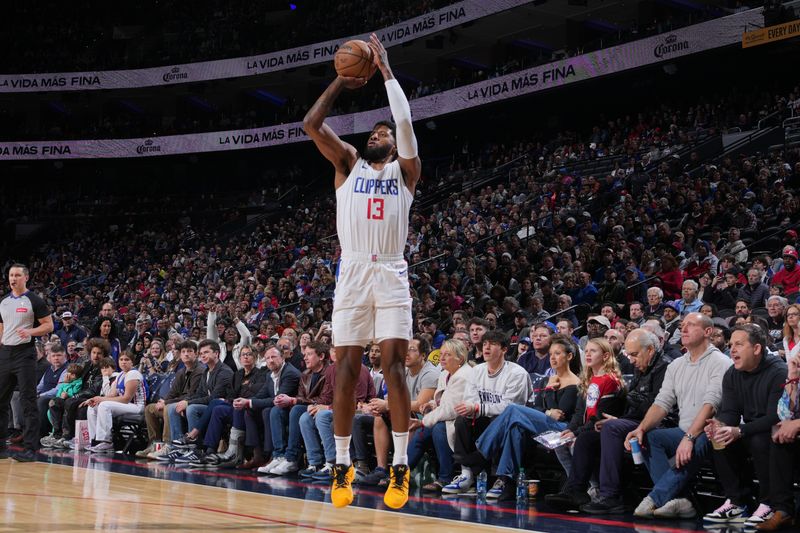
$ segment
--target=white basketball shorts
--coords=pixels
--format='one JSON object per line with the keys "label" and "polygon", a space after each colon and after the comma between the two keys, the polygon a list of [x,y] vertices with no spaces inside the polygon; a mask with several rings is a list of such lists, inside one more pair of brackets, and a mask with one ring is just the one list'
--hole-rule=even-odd
{"label": "white basketball shorts", "polygon": [[412,301],[410,295],[408,276],[408,265],[402,256],[385,256],[353,253],[344,255],[339,263],[332,318],[333,342],[335,346],[364,346],[373,340],[378,342],[388,339],[410,340],[412,336]]}

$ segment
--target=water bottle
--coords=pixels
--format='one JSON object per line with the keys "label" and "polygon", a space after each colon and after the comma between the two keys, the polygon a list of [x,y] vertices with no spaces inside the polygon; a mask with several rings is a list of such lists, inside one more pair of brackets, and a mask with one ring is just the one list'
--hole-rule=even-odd
{"label": "water bottle", "polygon": [[477,478],[476,485],[476,491],[478,499],[482,500],[486,498],[487,490],[487,474],[485,470],[482,470],[479,474]]}
{"label": "water bottle", "polygon": [[629,440],[633,460],[634,464],[639,465],[643,463],[644,459],[642,453],[640,444],[638,438],[634,437]]}
{"label": "water bottle", "polygon": [[527,505],[528,499],[527,481],[526,481],[524,468],[520,468],[519,473],[516,480],[516,501],[518,505],[523,504]]}

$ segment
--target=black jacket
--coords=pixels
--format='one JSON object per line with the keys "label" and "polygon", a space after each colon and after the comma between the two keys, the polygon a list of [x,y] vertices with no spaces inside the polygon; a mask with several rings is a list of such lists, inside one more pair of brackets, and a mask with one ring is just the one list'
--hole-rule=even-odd
{"label": "black jacket", "polygon": [[99,395],[102,387],[102,375],[99,366],[94,365],[89,362],[86,366],[81,377],[83,381],[81,390],[73,398],[88,399]]}
{"label": "black jacket", "polygon": [[251,398],[262,388],[269,372],[265,369],[253,368],[246,378],[244,368],[240,368],[234,375],[233,382],[232,393],[228,400],[231,401],[236,398]]}
{"label": "black jacket", "polygon": [[181,368],[176,374],[169,391],[164,400],[166,404],[176,403],[194,396],[199,386],[201,379],[204,379],[205,372],[205,368],[201,363],[197,362],[191,371],[187,371],[186,367]]}
{"label": "black jacket", "polygon": [[[751,372],[738,371],[732,365],[724,375],[722,385],[723,390],[720,408],[716,418],[726,425],[740,427],[743,436],[769,432],[772,426],[778,422],[777,403],[783,392],[784,383],[788,373],[787,366],[778,356],[766,355],[762,359],[757,368]],[[739,425],[742,418],[745,424]]]}
{"label": "black jacket", "polygon": [[716,305],[720,309],[734,309],[737,297],[739,293],[739,287],[731,287],[721,290],[714,288],[713,285],[709,285],[704,291],[703,296],[703,302]]}
{"label": "black jacket", "polygon": [[605,396],[598,400],[597,415],[584,420],[586,411],[586,394],[579,394],[575,411],[568,425],[568,429],[573,432],[576,436],[585,431],[593,430],[596,422],[600,420],[604,420],[603,414],[608,414],[614,416],[618,416],[622,413],[625,406],[625,391],[623,386],[616,393]]}
{"label": "black jacket", "polygon": [[667,367],[672,360],[661,351],[657,351],[654,355],[646,371],[641,373],[638,369],[634,369],[634,376],[627,396],[625,409],[621,418],[639,421],[643,420],[646,413],[652,404],[661,388]]}
{"label": "black jacket", "polygon": [[287,361],[284,364],[279,376],[279,388],[277,392],[274,389],[274,382],[272,378],[271,373],[268,369],[265,371],[266,379],[260,390],[251,399],[252,404],[250,408],[261,409],[274,406],[274,397],[280,394],[285,394],[293,397],[297,395],[301,374],[299,370]]}
{"label": "black jacket", "polygon": [[212,371],[206,368],[201,377],[200,382],[195,393],[188,400],[188,404],[208,404],[211,399],[224,399],[229,397],[232,391],[233,371],[225,364],[220,360],[216,365]]}

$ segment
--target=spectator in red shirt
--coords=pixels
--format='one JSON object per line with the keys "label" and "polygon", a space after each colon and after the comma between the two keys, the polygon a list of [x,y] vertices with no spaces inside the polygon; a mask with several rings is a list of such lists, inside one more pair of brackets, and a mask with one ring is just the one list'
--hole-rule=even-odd
{"label": "spectator in red shirt", "polygon": [[788,297],[800,291],[800,268],[797,267],[798,253],[795,248],[788,246],[784,248],[783,257],[784,267],[772,277],[772,285],[779,284],[784,288],[784,295]]}
{"label": "spectator in red shirt", "polygon": [[666,300],[680,299],[684,277],[675,258],[669,254],[664,254],[661,258],[661,270],[658,276],[660,279],[663,292]]}

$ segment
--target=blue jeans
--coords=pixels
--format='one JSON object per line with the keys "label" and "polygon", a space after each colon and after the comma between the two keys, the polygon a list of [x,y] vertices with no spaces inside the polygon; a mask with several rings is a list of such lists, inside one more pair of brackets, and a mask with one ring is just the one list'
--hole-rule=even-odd
{"label": "blue jeans", "polygon": [[217,405],[210,409],[211,413],[210,421],[207,429],[205,433],[204,444],[208,450],[217,450],[224,431],[227,425],[231,424],[233,428],[244,429],[244,410],[235,410],[231,404],[224,403]]}
{"label": "blue jeans", "polygon": [[175,410],[177,403],[173,403],[166,405],[166,415],[169,423],[170,431],[170,437],[174,440],[180,439],[185,434],[185,420],[184,416],[177,414]]}
{"label": "blue jeans", "polygon": [[325,460],[329,463],[334,463],[336,458],[336,452],[333,425],[333,413],[331,409],[317,412],[315,419],[315,424],[323,445]]}
{"label": "blue jeans", "polygon": [[[316,428],[315,419],[307,412],[303,412],[300,417],[299,422],[300,429],[306,450],[307,457],[309,465],[322,465],[324,461],[322,443],[318,432]],[[320,410],[317,415],[322,412]]]}
{"label": "blue jeans", "polygon": [[287,451],[288,430],[290,413],[290,408],[283,408],[274,406],[269,410],[265,410],[261,413],[264,417],[268,417],[269,421],[265,421],[265,428],[267,424],[270,429],[269,434],[265,435],[265,439],[270,439],[273,449],[273,457],[278,457],[285,456]]}
{"label": "blue jeans", "polygon": [[301,454],[301,445],[302,437],[300,429],[300,418],[307,411],[308,405],[294,405],[289,412],[288,437],[288,442],[285,449],[285,456],[287,460],[294,462],[298,462]]}
{"label": "blue jeans", "polygon": [[213,399],[209,401],[208,405],[200,404],[193,404],[188,406],[186,415],[188,423],[189,431],[196,429],[198,430],[200,435],[204,435],[206,429],[211,419],[214,408],[219,405],[224,405],[228,404],[222,399]]}
{"label": "blue jeans", "polygon": [[493,459],[500,451],[500,457],[496,474],[513,478],[518,472],[521,465],[526,433],[537,434],[549,431],[562,431],[567,427],[566,423],[557,421],[549,417],[540,411],[516,404],[511,404],[497,417],[490,424],[476,442],[476,447],[486,459]]}
{"label": "blue jeans", "polygon": [[654,485],[649,495],[656,507],[660,507],[683,492],[687,485],[695,476],[709,453],[708,439],[703,432],[699,435],[694,444],[692,456],[688,464],[679,469],[671,466],[669,459],[674,456],[679,445],[683,439],[685,432],[679,428],[653,429],[646,434],[647,446],[643,450],[644,460]]}
{"label": "blue jeans", "polygon": [[370,438],[373,434],[374,417],[372,415],[356,412],[353,422],[352,437],[353,452],[352,457],[355,461],[369,461],[373,455],[373,448],[368,442],[368,435]]}
{"label": "blue jeans", "polygon": [[442,421],[431,427],[421,428],[414,432],[409,442],[408,448],[409,468],[413,470],[417,465],[426,449],[432,441],[437,457],[439,465],[439,469],[437,481],[447,484],[453,479],[453,451],[450,447],[447,437],[446,422]]}

